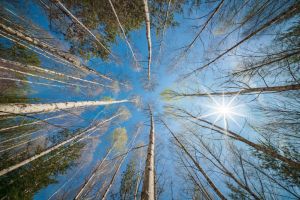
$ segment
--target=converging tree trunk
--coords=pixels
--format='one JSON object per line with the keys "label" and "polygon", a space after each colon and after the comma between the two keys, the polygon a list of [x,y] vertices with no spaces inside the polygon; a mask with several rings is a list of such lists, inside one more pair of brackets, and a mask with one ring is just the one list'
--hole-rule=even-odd
{"label": "converging tree trunk", "polygon": [[74,199],[75,200],[80,199],[86,189],[89,185],[91,181],[95,177],[97,173],[101,168],[103,164],[104,160],[105,162],[107,158],[110,153],[113,149],[113,147],[111,146],[104,157],[94,170],[87,180],[87,182],[86,180],[80,189],[77,193]]}
{"label": "converging tree trunk", "polygon": [[203,92],[187,93],[174,91],[172,90],[167,90],[162,93],[162,95],[163,95],[170,98],[191,97],[201,97],[218,96],[243,95],[261,94],[270,93],[283,92],[287,91],[300,90],[300,84],[295,84],[291,85],[275,86],[268,87],[264,87],[248,88],[235,91],[223,92],[206,92],[208,93]]}
{"label": "converging tree trunk", "polygon": [[220,199],[225,200],[226,200],[225,196],[222,193],[215,185],[208,175],[206,173],[202,167],[200,165],[190,153],[182,143],[172,131],[168,126],[163,120],[161,120],[162,122],[169,131],[176,141],[180,146],[182,149],[186,154],[192,161],[198,170],[199,170],[206,180],[211,187],[219,197]]}
{"label": "converging tree trunk", "polygon": [[[247,184],[239,180],[239,178],[234,175],[221,161],[208,145],[200,138],[198,138],[201,144],[207,151],[217,162],[220,166],[217,166],[217,164],[213,162],[209,159],[207,160],[210,160],[212,164],[216,166],[221,169],[221,170],[224,174],[230,178],[235,182],[242,188],[248,192],[254,199],[258,200],[261,198],[253,191],[252,190]],[[207,157],[207,155],[201,154],[205,157]]]}
{"label": "converging tree trunk", "polygon": [[155,189],[154,164],[154,148],[155,148],[154,121],[153,115],[150,105],[149,107],[150,118],[151,122],[150,126],[149,143],[147,153],[147,157],[145,165],[145,172],[142,190],[141,199],[144,200],[155,200]]}
{"label": "converging tree trunk", "polygon": [[213,130],[221,134],[226,135],[229,137],[244,143],[250,146],[258,151],[262,152],[287,164],[296,169],[300,169],[300,163],[291,159],[281,155],[274,150],[270,148],[252,142],[232,131],[227,129],[225,129],[208,121],[195,116],[185,110],[179,109],[182,112],[186,114],[194,119],[199,120],[197,121],[203,122],[215,128]]}
{"label": "converging tree trunk", "polygon": [[129,49],[130,49],[131,53],[137,68],[139,68],[139,64],[137,60],[136,56],[130,43],[127,37],[124,29],[120,21],[116,11],[113,4],[111,0],[108,0],[110,4],[112,9],[117,21],[122,33],[125,40]]}
{"label": "converging tree trunk", "polygon": [[200,36],[201,34],[205,29],[209,23],[212,19],[215,14],[219,11],[222,6],[224,2],[224,0],[221,0],[220,2],[214,10],[213,10],[208,18],[202,26],[202,27],[193,39],[184,49],[182,53],[178,58],[175,64],[175,65],[183,58],[184,58],[189,51],[194,45],[197,40]]}
{"label": "converging tree trunk", "polygon": [[91,101],[67,102],[61,103],[54,103],[36,104],[16,103],[0,104],[0,115],[19,114],[39,113],[42,112],[53,112],[58,110],[62,110],[66,109],[83,107],[94,106],[100,106],[116,104],[128,102],[133,102],[131,101],[126,99],[124,100],[111,100]]}
{"label": "converging tree trunk", "polygon": [[41,72],[50,75],[58,77],[61,77],[66,79],[70,79],[87,83],[99,86],[106,87],[111,87],[94,81],[87,80],[77,77],[65,74],[55,71],[39,67],[31,65],[24,64],[14,61],[7,60],[2,58],[0,58],[0,63],[2,64],[9,65],[21,68],[28,69],[32,70],[36,72]]}
{"label": "converging tree trunk", "polygon": [[107,49],[103,43],[86,27],[80,20],[79,22],[79,19],[70,12],[59,0],[53,0],[54,3],[58,3],[56,4],[66,12],[64,13],[67,13],[71,19],[75,21],[77,23],[86,31],[90,34],[103,49],[113,56],[114,56],[111,51]]}
{"label": "converging tree trunk", "polygon": [[275,23],[279,21],[287,18],[290,16],[291,16],[299,11],[299,5],[296,4],[298,3],[295,3],[287,9],[265,23],[255,30],[251,32],[238,42],[229,48],[221,54],[217,56],[213,59],[207,63],[195,69],[191,72],[187,74],[182,78],[185,79],[189,77],[193,74],[200,71],[214,63],[225,55],[230,52],[234,49],[250,39],[251,38],[260,32],[264,30],[269,27]]}
{"label": "converging tree trunk", "polygon": [[0,29],[4,32],[9,35],[12,35],[28,43],[41,49],[62,60],[73,65],[79,69],[85,72],[92,73],[100,77],[101,78],[111,81],[113,81],[113,79],[96,71],[95,70],[81,64],[79,59],[74,56],[71,54],[60,50],[40,40],[29,35],[27,35],[20,31],[7,26],[4,24],[0,23]]}
{"label": "converging tree trunk", "polygon": [[72,137],[58,144],[31,157],[21,162],[7,168],[1,170],[0,172],[0,176],[2,176],[23,166],[43,156],[48,154],[61,147],[77,139],[82,138],[86,134],[89,132],[95,131],[100,126],[116,118],[122,114],[123,113],[118,113],[108,119],[98,122],[97,124],[84,130]]}
{"label": "converging tree trunk", "polygon": [[148,45],[148,79],[150,82],[151,78],[151,68],[152,52],[152,47],[151,36],[150,19],[150,14],[148,4],[148,0],[143,0],[145,12],[145,16],[146,30],[146,34]]}

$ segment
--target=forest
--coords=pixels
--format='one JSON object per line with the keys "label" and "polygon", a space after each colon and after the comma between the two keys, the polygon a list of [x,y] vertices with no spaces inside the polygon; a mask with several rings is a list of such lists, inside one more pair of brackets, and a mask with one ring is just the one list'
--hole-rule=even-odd
{"label": "forest", "polygon": [[300,0],[1,0],[0,15],[0,200],[88,200],[92,199],[123,200],[253,200],[300,200]]}

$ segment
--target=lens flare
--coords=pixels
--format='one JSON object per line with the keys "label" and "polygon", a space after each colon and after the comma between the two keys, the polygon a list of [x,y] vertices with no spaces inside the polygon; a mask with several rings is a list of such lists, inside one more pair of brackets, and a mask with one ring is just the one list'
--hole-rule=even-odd
{"label": "lens flare", "polygon": [[239,123],[236,120],[237,117],[244,117],[244,116],[241,112],[241,108],[242,104],[239,104],[235,102],[235,100],[238,95],[239,94],[235,95],[236,96],[225,98],[224,94],[221,98],[214,98],[213,96],[209,95],[210,99],[212,102],[211,104],[207,105],[206,106],[211,108],[211,112],[207,114],[202,116],[202,118],[208,117],[211,116],[216,116],[215,121],[214,119],[214,124],[221,120],[222,120],[224,124],[224,128],[227,129],[228,127],[228,123],[231,121],[239,127],[240,127]]}

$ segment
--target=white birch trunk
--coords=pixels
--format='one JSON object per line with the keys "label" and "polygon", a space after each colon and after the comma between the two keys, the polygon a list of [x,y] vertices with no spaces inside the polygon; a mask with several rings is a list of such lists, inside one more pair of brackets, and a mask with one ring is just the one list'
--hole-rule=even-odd
{"label": "white birch trunk", "polygon": [[10,78],[0,77],[0,80],[4,80],[17,82],[28,83],[32,84],[41,85],[53,87],[64,88],[64,86],[62,85],[49,84],[45,83],[38,82],[34,82],[20,79]]}
{"label": "white birch trunk", "polygon": [[59,50],[54,47],[47,44],[43,42],[38,39],[27,35],[20,31],[7,26],[4,24],[0,23],[0,28],[6,33],[10,35],[16,36],[18,38],[22,39],[22,41],[24,41],[28,42],[28,43],[50,52],[51,53],[60,57],[68,62],[73,64],[78,67],[80,67],[80,63],[79,59],[72,55],[65,52]]}
{"label": "white birch trunk", "polygon": [[96,41],[101,47],[105,49],[108,53],[114,57],[115,57],[111,52],[111,51],[106,48],[103,44],[89,29],[71,13],[59,0],[55,0],[59,6],[60,7],[70,16],[72,20],[73,20],[86,30]]}
{"label": "white birch trunk", "polygon": [[155,146],[154,127],[154,121],[152,112],[150,107],[149,106],[151,122],[149,139],[149,143],[147,153],[147,157],[145,167],[145,174],[143,184],[141,199],[144,200],[155,200],[155,190],[154,163],[154,150]]}
{"label": "white birch trunk", "polygon": [[[40,120],[29,123],[21,124],[0,129],[0,132],[7,131],[7,130],[19,128],[24,126],[28,126],[41,123],[45,123],[45,121],[52,119],[60,118],[69,115],[67,114],[60,114],[62,115],[55,116]],[[16,139],[21,136],[18,136],[18,137],[9,139],[9,140],[4,141],[0,142],[0,144],[11,140],[12,140]],[[30,134],[32,134],[31,132]]]}
{"label": "white birch trunk", "polygon": [[113,100],[103,101],[105,100],[99,101],[84,101],[74,102],[54,103],[36,104],[16,103],[0,104],[0,115],[19,114],[39,113],[42,112],[53,112],[59,110],[63,110],[73,108],[85,107],[90,106],[101,106],[115,104],[123,103],[132,101],[126,99],[124,100]]}
{"label": "white birch trunk", "polygon": [[147,0],[143,0],[145,13],[146,29],[146,34],[148,45],[148,80],[151,80],[151,68],[152,52],[152,47],[151,36],[150,19],[150,15],[148,6],[148,2]]}
{"label": "white birch trunk", "polygon": [[54,75],[60,77],[65,77],[67,78],[76,80],[88,83],[105,87],[109,87],[111,86],[106,86],[103,84],[93,81],[83,79],[73,76],[72,76],[58,72],[52,70],[46,69],[39,67],[31,65],[25,65],[21,63],[13,61],[5,60],[7,59],[0,58],[0,62],[3,63],[8,64],[19,67],[24,68],[30,68],[32,70],[42,72],[48,74]]}
{"label": "white birch trunk", "polygon": [[132,47],[125,33],[125,31],[122,25],[116,12],[113,4],[111,0],[108,0],[110,4],[112,9],[117,21],[122,33],[125,40],[130,50],[132,55],[137,67],[139,67],[139,64],[136,57],[134,52],[133,51]]}
{"label": "white birch trunk", "polygon": [[82,137],[83,136],[87,133],[93,131],[99,127],[100,126],[112,120],[122,114],[119,114],[121,113],[117,114],[108,119],[102,121],[91,127],[72,137],[50,148],[44,151],[29,158],[19,163],[9,167],[1,170],[0,172],[0,176],[2,176],[23,166],[43,156],[48,154],[57,149],[73,141],[78,138]]}
{"label": "white birch trunk", "polygon": [[80,60],[71,54],[57,49],[57,48],[51,46],[37,39],[25,34],[18,30],[16,30],[1,23],[0,24],[0,30],[9,35],[12,35],[28,43],[45,51],[50,53],[50,55],[56,56],[65,61],[73,65],[79,69],[85,72],[93,73],[101,78],[111,81],[115,81],[113,79],[96,71],[95,70],[83,65],[81,65]]}
{"label": "white birch trunk", "polygon": [[39,78],[44,79],[51,81],[52,81],[68,85],[73,86],[84,87],[88,87],[83,85],[70,83],[63,81],[58,80],[51,78],[46,77],[39,75],[37,75],[30,73],[17,70],[8,68],[1,66],[1,62],[0,64],[0,69],[2,69],[16,73],[25,75]]}
{"label": "white birch trunk", "polygon": [[122,165],[122,164],[127,157],[127,156],[129,153],[133,148],[133,146],[137,137],[138,136],[140,127],[139,127],[136,133],[131,141],[131,143],[129,145],[129,149],[123,156],[113,176],[109,184],[109,185],[102,196],[102,200],[105,200],[115,180],[116,176],[120,169]]}
{"label": "white birch trunk", "polygon": [[106,161],[106,160],[108,156],[112,150],[113,148],[111,147],[99,164],[95,169],[91,175],[81,188],[78,192],[74,199],[75,200],[80,199],[80,198],[83,194],[83,193],[89,185],[91,181],[96,175],[99,169],[101,169],[102,166],[104,161]]}

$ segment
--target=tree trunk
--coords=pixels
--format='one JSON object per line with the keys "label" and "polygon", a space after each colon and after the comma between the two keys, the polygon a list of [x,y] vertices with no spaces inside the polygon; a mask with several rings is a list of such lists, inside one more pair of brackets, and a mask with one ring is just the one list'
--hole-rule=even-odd
{"label": "tree trunk", "polygon": [[100,126],[108,122],[121,115],[120,113],[118,114],[117,114],[108,119],[101,121],[95,125],[89,128],[88,128],[80,133],[52,147],[25,160],[19,163],[5,169],[2,169],[0,172],[0,176],[4,175],[21,167],[43,156],[48,154],[57,149],[73,141],[78,138],[82,137],[83,136],[88,132],[94,131],[95,130]]}
{"label": "tree trunk", "polygon": [[[8,127],[4,128],[2,128],[1,127],[0,132],[7,131],[7,130],[19,128],[25,126],[30,126],[36,124],[45,123],[45,121],[49,120],[63,117],[69,115],[67,114],[63,114],[59,115],[47,118],[40,120],[38,120],[33,122],[27,123],[22,124],[24,123],[22,123],[18,125]],[[8,141],[16,139],[17,138],[13,138],[3,141],[1,141],[0,144]],[[29,133],[31,134],[35,133],[33,132],[34,133]],[[20,137],[19,135],[18,137]]]}
{"label": "tree trunk", "polygon": [[109,194],[110,189],[112,186],[119,171],[122,165],[122,164],[124,161],[127,155],[127,154],[123,156],[118,165],[109,184],[107,188],[102,196],[102,198],[100,199],[104,200],[106,199],[108,192]]}
{"label": "tree trunk", "polygon": [[109,149],[104,157],[99,164],[92,173],[88,179],[82,186],[80,190],[78,192],[74,199],[75,200],[80,199],[80,198],[85,190],[88,186],[90,182],[95,176],[99,169],[101,169],[102,166],[104,161],[105,161],[112,150],[114,148],[110,147],[110,149]]}
{"label": "tree trunk", "polygon": [[222,92],[200,93],[202,92],[196,93],[180,93],[175,91],[171,91],[169,95],[171,96],[178,97],[203,97],[216,96],[220,96],[225,95],[223,96],[238,95],[242,95],[261,94],[275,92],[282,92],[287,91],[300,90],[300,84],[296,84],[292,85],[279,86],[267,87],[263,87],[251,88],[243,89],[238,91]]}
{"label": "tree trunk", "polygon": [[52,55],[59,58],[60,59],[73,65],[79,69],[85,72],[92,73],[100,77],[101,78],[111,81],[113,81],[114,80],[96,71],[95,70],[83,65],[81,65],[80,60],[71,54],[66,52],[64,52],[43,42],[36,38],[31,37],[33,36],[26,35],[20,31],[7,26],[1,23],[0,24],[0,29],[4,31],[7,35],[12,35],[30,44],[48,52]]}
{"label": "tree trunk", "polygon": [[133,51],[132,47],[125,33],[125,31],[120,21],[115,9],[113,4],[111,0],[109,0],[109,4],[110,3],[112,9],[117,21],[122,33],[125,40],[129,49],[130,49],[131,53],[133,57],[134,61],[135,62],[137,67],[139,66],[139,64],[136,57],[134,52]]}
{"label": "tree trunk", "polygon": [[79,59],[65,52],[59,50],[54,47],[47,44],[43,42],[36,38],[34,38],[31,36],[27,35],[20,31],[7,26],[4,24],[0,23],[0,28],[6,33],[14,36],[21,39],[23,41],[25,41],[33,45],[45,50],[55,55],[60,57],[62,59],[78,67],[80,66],[80,62]]}
{"label": "tree trunk", "polygon": [[55,4],[56,2],[60,8],[61,7],[66,14],[70,16],[71,19],[77,23],[87,31],[96,41],[102,48],[114,57],[115,57],[111,52],[111,51],[107,49],[104,45],[90,30],[70,12],[59,0],[53,0]]}
{"label": "tree trunk", "polygon": [[105,200],[107,195],[115,180],[116,176],[118,173],[122,165],[122,164],[127,157],[127,156],[131,150],[136,149],[133,146],[137,137],[138,136],[140,127],[139,127],[136,133],[133,137],[131,141],[131,145],[130,143],[129,146],[128,151],[124,154],[122,155],[122,159],[120,160],[119,165],[118,165],[116,170],[109,184],[109,185],[102,196],[101,200]]}
{"label": "tree trunk", "polygon": [[217,6],[212,12],[208,18],[202,26],[202,28],[200,30],[190,43],[185,47],[183,52],[181,56],[178,58],[177,62],[179,62],[182,58],[186,56],[186,55],[189,51],[194,45],[196,41],[200,36],[201,34],[205,29],[209,23],[212,19],[215,14],[219,11],[222,6],[224,2],[224,0],[221,0],[219,4]]}
{"label": "tree trunk", "polygon": [[43,68],[31,65],[25,65],[21,63],[14,61],[7,60],[2,58],[0,58],[0,62],[4,64],[6,64],[23,68],[29,68],[34,71],[38,72],[42,72],[44,73],[53,75],[59,77],[65,77],[69,79],[71,79],[88,83],[95,85],[98,85],[104,87],[109,87],[111,86],[106,86],[103,84],[93,81],[82,79],[81,78],[69,75],[58,72]]}
{"label": "tree trunk", "polygon": [[152,52],[152,47],[151,36],[150,19],[150,15],[148,5],[148,0],[143,0],[145,13],[146,32],[146,34],[148,45],[148,79],[150,82],[151,78],[151,68]]}
{"label": "tree trunk", "polygon": [[262,63],[258,63],[258,64],[242,70],[237,71],[231,74],[234,75],[238,75],[253,71],[257,70],[264,67],[274,63],[279,62],[283,60],[287,59],[293,56],[300,54],[300,51],[296,51],[294,52],[285,54],[278,58],[271,58],[269,61],[269,59],[266,61],[262,61]]}
{"label": "tree trunk", "polygon": [[57,82],[62,84],[69,85],[74,87],[74,86],[86,88],[87,86],[79,84],[68,83],[68,82],[63,81],[51,78],[50,78],[43,76],[30,73],[21,71],[14,69],[9,68],[0,66],[0,69],[7,70],[5,71],[10,71],[14,73],[22,74],[23,75],[30,76],[42,79],[45,79],[50,81]]}
{"label": "tree trunk", "polygon": [[145,173],[143,182],[143,186],[142,191],[141,200],[155,200],[155,191],[154,168],[154,150],[155,146],[154,125],[154,121],[152,111],[150,107],[149,105],[149,108],[151,123],[150,128],[149,143],[147,153],[147,157],[145,165]]}
{"label": "tree trunk", "polygon": [[298,162],[285,157],[279,154],[275,151],[271,149],[258,144],[256,144],[237,134],[232,131],[225,129],[210,122],[203,119],[201,119],[185,111],[181,110],[181,111],[185,113],[191,117],[197,120],[205,123],[210,125],[211,126],[216,128],[214,130],[220,133],[228,136],[234,139],[244,143],[252,147],[258,151],[260,151],[272,157],[282,161],[294,168],[299,169],[300,169],[300,163]]}
{"label": "tree trunk", "polygon": [[[199,140],[202,145],[207,151],[217,162],[221,167],[223,172],[229,177],[235,181],[238,185],[249,193],[254,199],[258,200],[260,199],[247,185],[247,184],[242,183],[237,177],[226,168],[220,160],[212,151],[202,140],[202,139],[199,138]],[[212,162],[215,166],[216,164]]]}
{"label": "tree trunk", "polygon": [[257,29],[250,33],[245,37],[234,45],[232,46],[224,52],[213,59],[207,63],[200,67],[185,75],[183,78],[184,79],[188,78],[190,76],[196,72],[200,71],[214,63],[225,55],[230,52],[237,47],[247,41],[258,33],[264,30],[272,25],[277,22],[298,12],[299,10],[299,6],[296,2],[295,4],[291,6],[287,9],[275,17],[268,21]]}
{"label": "tree trunk", "polygon": [[221,191],[217,188],[213,182],[209,177],[204,170],[200,165],[189,152],[177,137],[170,129],[167,125],[163,120],[161,120],[162,122],[172,135],[175,139],[176,141],[180,146],[186,154],[192,161],[198,170],[199,170],[206,180],[211,187],[219,197],[220,199],[225,200],[226,200],[225,196],[221,193]]}
{"label": "tree trunk", "polygon": [[58,110],[62,110],[66,109],[83,107],[90,106],[109,105],[113,104],[117,104],[126,102],[130,102],[130,100],[112,100],[92,101],[84,101],[74,102],[54,103],[36,104],[16,103],[0,104],[0,115],[19,114],[39,113],[42,112],[53,112]]}

